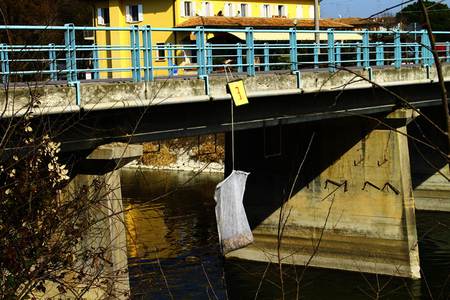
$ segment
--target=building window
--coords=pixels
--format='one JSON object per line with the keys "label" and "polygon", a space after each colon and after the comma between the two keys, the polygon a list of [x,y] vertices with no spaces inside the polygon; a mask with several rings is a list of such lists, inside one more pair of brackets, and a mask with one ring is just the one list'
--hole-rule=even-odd
{"label": "building window", "polygon": [[268,4],[264,4],[263,3],[262,8],[261,16],[267,18],[271,17],[270,5]]}
{"label": "building window", "polygon": [[211,2],[203,2],[203,15],[206,16],[213,16],[213,11]]}
{"label": "building window", "polygon": [[287,10],[285,5],[278,5],[277,8],[277,15],[280,17],[286,17],[287,15]]}
{"label": "building window", "polygon": [[241,9],[240,12],[240,16],[243,17],[249,17],[250,15],[249,9],[249,5],[245,3],[241,3],[240,8]]}
{"label": "building window", "polygon": [[163,43],[157,43],[156,46],[156,55],[157,53],[156,59],[157,61],[161,61],[165,60],[166,57],[165,52],[165,44]]}
{"label": "building window", "polygon": [[109,8],[98,8],[97,11],[97,21],[98,25],[109,25],[110,23],[110,19]]}
{"label": "building window", "polygon": [[316,16],[313,15],[315,15],[314,10],[314,6],[312,5],[310,6],[309,7],[309,18],[312,19]]}
{"label": "building window", "polygon": [[184,1],[183,10],[183,15],[187,17],[190,17],[194,15],[194,7],[192,1]]}
{"label": "building window", "polygon": [[303,18],[303,5],[297,5],[296,10],[296,17],[299,18]]}
{"label": "building window", "polygon": [[225,16],[228,17],[233,17],[233,4],[231,3],[226,3],[224,8]]}
{"label": "building window", "polygon": [[128,23],[142,22],[144,18],[143,17],[143,8],[142,4],[137,4],[139,5],[127,5],[126,8],[126,19]]}

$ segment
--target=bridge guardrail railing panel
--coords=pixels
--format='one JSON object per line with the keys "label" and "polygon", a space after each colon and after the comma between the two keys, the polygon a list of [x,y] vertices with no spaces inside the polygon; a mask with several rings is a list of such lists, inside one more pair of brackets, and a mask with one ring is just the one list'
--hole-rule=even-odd
{"label": "bridge guardrail railing panel", "polygon": [[[251,76],[263,72],[276,72],[280,71],[293,72],[304,69],[328,69],[331,73],[340,68],[367,68],[389,66],[400,68],[406,64],[418,64],[430,67],[434,62],[428,35],[426,31],[346,31],[333,29],[316,31],[293,28],[281,29],[232,28],[228,29],[198,27],[194,28],[154,28],[150,26],[135,26],[119,28],[111,27],[80,27],[69,23],[64,26],[20,26],[0,25],[0,32],[13,31],[22,31],[27,33],[20,36],[26,37],[10,44],[0,43],[0,78],[3,83],[23,81],[65,81],[71,83],[83,80],[117,79],[139,81],[150,81],[160,77],[193,76],[203,77],[224,72],[224,68],[228,67],[231,71]],[[436,50],[442,61],[450,63],[450,32],[434,32],[437,39]],[[315,35],[319,35],[321,43],[315,44]]]}

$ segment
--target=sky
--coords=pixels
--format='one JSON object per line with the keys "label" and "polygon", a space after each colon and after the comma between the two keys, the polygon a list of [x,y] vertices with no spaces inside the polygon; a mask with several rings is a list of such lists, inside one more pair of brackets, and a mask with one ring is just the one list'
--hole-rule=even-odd
{"label": "sky", "polygon": [[[321,15],[324,17],[368,17],[373,14],[381,11],[387,8],[407,1],[405,0],[322,0],[321,5]],[[395,13],[399,11],[401,7],[391,11],[391,12]],[[450,0],[442,1],[450,6]]]}

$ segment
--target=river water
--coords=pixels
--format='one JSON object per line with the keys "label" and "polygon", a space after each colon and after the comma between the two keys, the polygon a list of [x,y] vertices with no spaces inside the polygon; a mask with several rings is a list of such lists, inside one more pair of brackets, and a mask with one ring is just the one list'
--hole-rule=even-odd
{"label": "river water", "polygon": [[[223,260],[219,254],[217,231],[214,210],[215,203],[212,197],[216,184],[222,180],[223,174],[202,174],[195,176],[190,172],[172,172],[141,170],[123,170],[122,175],[122,191],[126,213],[130,278],[133,299],[281,299],[280,284],[277,268],[263,263],[234,260]],[[297,295],[302,299],[450,299],[450,213],[417,212],[417,223],[422,274],[422,280],[414,280],[315,268],[304,269],[286,266],[285,285],[285,299],[296,299]],[[302,273],[306,274],[298,285],[295,279]],[[261,283],[261,277],[266,272],[265,280]]]}

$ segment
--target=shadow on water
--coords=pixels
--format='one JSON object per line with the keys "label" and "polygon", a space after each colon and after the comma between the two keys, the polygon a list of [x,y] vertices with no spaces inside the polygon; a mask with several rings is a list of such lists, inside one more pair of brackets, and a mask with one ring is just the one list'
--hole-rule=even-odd
{"label": "shadow on water", "polygon": [[[204,174],[194,177],[192,172],[173,172],[124,170],[122,174],[122,192],[125,199],[126,217],[128,236],[129,268],[133,299],[171,299],[171,293],[174,299],[226,299],[228,294],[228,299],[254,299],[267,264],[236,260],[227,260],[225,264],[219,254],[213,195],[215,186],[223,178],[222,174]],[[302,299],[450,299],[450,213],[417,212],[417,221],[422,271],[425,279],[414,280],[315,268],[308,268],[300,285],[299,293]],[[269,268],[258,295],[258,299],[280,299],[278,269],[274,265]],[[295,299],[297,294],[297,286],[295,278],[302,273],[303,268],[290,266],[285,266],[286,299]]]}

